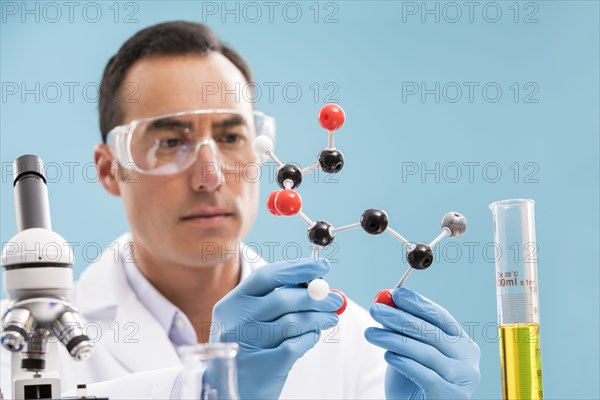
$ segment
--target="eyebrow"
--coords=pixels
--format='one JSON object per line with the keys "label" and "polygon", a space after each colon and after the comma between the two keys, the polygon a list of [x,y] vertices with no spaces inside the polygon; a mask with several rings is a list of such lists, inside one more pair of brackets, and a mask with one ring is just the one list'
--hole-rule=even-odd
{"label": "eyebrow", "polygon": [[150,132],[157,130],[168,128],[190,128],[194,125],[190,122],[180,120],[172,118],[161,118],[150,123],[146,130]]}
{"label": "eyebrow", "polygon": [[221,121],[217,121],[212,123],[212,128],[225,128],[237,126],[242,125],[246,125],[246,122],[244,118],[243,118],[239,115],[233,115]]}

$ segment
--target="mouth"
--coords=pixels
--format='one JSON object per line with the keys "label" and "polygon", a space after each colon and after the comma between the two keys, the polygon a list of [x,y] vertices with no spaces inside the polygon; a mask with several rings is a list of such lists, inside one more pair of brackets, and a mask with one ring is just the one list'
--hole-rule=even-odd
{"label": "mouth", "polygon": [[184,216],[180,219],[183,220],[205,219],[207,220],[219,218],[223,218],[233,216],[233,213],[229,212],[202,212],[200,213],[196,213]]}
{"label": "mouth", "polygon": [[228,211],[222,210],[203,210],[205,211],[194,212],[181,217],[181,221],[186,222],[203,225],[209,225],[221,223],[229,218],[234,216],[234,213]]}

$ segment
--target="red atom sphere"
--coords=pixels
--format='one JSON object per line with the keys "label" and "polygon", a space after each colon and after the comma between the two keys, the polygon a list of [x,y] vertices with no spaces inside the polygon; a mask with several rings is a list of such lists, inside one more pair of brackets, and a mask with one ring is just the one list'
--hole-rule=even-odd
{"label": "red atom sphere", "polygon": [[339,129],[343,124],[345,120],[345,114],[342,108],[335,104],[327,104],[320,109],[319,116],[319,122],[321,126],[325,129],[329,131],[333,131]]}
{"label": "red atom sphere", "polygon": [[280,191],[279,191],[274,200],[275,210],[281,215],[288,216],[292,216],[297,214],[301,209],[302,203],[300,195],[296,191],[289,189],[285,189]]}
{"label": "red atom sphere", "polygon": [[275,198],[276,198],[279,191],[274,191],[268,196],[267,201],[267,207],[270,213],[276,216],[280,216],[279,212],[276,210],[275,205]]}
{"label": "red atom sphere", "polygon": [[375,303],[378,303],[387,305],[394,308],[398,308],[397,307],[393,300],[391,292],[389,289],[384,289],[377,294],[375,298]]}
{"label": "red atom sphere", "polygon": [[339,290],[335,289],[332,289],[331,291],[339,294],[343,299],[343,304],[336,312],[337,315],[341,315],[345,310],[347,306],[347,298],[344,294],[344,293]]}

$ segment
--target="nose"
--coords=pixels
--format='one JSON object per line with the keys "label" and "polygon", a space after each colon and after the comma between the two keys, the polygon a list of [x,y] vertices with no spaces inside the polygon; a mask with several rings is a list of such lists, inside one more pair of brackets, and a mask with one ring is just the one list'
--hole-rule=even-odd
{"label": "nose", "polygon": [[224,179],[221,168],[221,162],[217,146],[213,139],[208,138],[198,142],[196,145],[196,160],[192,168],[191,184],[194,191],[206,191],[211,192],[216,190],[224,183]]}

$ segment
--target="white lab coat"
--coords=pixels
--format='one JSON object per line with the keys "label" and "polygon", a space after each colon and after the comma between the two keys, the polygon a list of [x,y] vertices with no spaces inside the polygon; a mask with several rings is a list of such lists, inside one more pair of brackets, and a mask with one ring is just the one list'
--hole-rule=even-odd
{"label": "white lab coat", "polygon": [[[99,260],[91,265],[83,272],[72,293],[72,303],[80,312],[86,321],[87,335],[96,340],[94,353],[90,359],[82,362],[73,361],[61,344],[59,351],[60,374],[62,381],[62,391],[72,393],[77,384],[88,384],[88,395],[109,396],[113,399],[122,398],[145,398],[168,399],[181,368],[180,359],[166,332],[135,295],[125,276],[122,257],[117,257],[114,251],[105,250]],[[386,365],[382,350],[366,342],[363,335],[366,328],[376,324],[365,310],[349,299],[347,308],[336,328],[322,332],[320,342],[296,363],[290,373],[282,393],[282,398],[308,399],[312,398],[329,399],[384,398],[384,378]],[[2,347],[1,354],[1,387],[6,399],[11,398],[10,353]],[[243,276],[266,263],[262,260],[255,263],[246,263],[242,268],[249,268]],[[125,234],[117,239],[118,249],[124,249],[124,243],[130,242],[130,234]],[[2,311],[7,306],[3,300]],[[245,257],[250,260],[259,257]]]}

